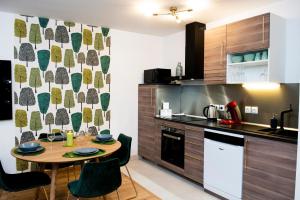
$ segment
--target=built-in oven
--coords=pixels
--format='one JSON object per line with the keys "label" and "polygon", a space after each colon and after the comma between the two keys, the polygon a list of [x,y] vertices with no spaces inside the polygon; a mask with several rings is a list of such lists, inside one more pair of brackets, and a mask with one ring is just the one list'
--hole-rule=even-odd
{"label": "built-in oven", "polygon": [[184,169],[184,145],[185,135],[184,130],[180,130],[180,129],[163,126],[161,128],[161,160],[165,161],[176,166],[181,168]]}

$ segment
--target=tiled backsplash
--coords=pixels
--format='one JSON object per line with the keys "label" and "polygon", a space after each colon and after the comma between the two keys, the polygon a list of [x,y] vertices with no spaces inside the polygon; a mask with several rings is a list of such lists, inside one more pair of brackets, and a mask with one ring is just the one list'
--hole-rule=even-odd
{"label": "tiled backsplash", "polygon": [[[285,116],[285,126],[296,128],[298,127],[299,95],[299,84],[281,84],[280,89],[267,91],[252,91],[244,89],[242,85],[236,84],[238,85],[202,85],[192,86],[188,85],[184,86],[162,86],[158,89],[157,96],[157,102],[159,106],[163,100],[170,102],[170,106],[174,113],[182,113],[194,115],[203,116],[202,109],[209,104],[220,104],[224,105],[233,100],[237,101],[241,111],[243,119],[243,121],[264,124],[269,124],[269,119],[276,113],[279,120],[281,111],[289,108],[289,104],[292,104],[293,111]],[[258,114],[245,114],[245,106],[258,106]]]}

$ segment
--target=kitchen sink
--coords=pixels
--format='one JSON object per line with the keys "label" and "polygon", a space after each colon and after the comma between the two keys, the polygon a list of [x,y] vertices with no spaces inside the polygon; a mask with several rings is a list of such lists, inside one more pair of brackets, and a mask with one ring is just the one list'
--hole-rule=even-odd
{"label": "kitchen sink", "polygon": [[284,136],[296,138],[298,137],[298,131],[287,130],[283,130],[277,129],[276,130],[269,128],[264,128],[266,129],[261,129],[257,131],[269,133],[270,134]]}

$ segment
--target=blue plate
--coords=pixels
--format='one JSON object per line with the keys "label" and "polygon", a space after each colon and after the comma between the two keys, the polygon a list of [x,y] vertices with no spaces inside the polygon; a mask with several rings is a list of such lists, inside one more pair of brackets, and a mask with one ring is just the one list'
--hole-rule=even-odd
{"label": "blue plate", "polygon": [[95,141],[98,142],[109,142],[114,140],[114,138],[107,139],[103,140],[105,139],[98,139],[96,136]]}
{"label": "blue plate", "polygon": [[112,135],[110,134],[100,134],[96,136],[97,139],[102,141],[111,140],[112,139]]}
{"label": "blue plate", "polygon": [[95,154],[100,151],[99,150],[98,148],[78,148],[80,149],[76,149],[72,152],[75,154],[80,155],[90,155]]}
{"label": "blue plate", "polygon": [[27,154],[36,153],[44,150],[45,148],[43,146],[39,146],[37,149],[30,151],[26,150],[28,151],[23,151],[19,148],[16,149],[17,152],[21,154]]}
{"label": "blue plate", "polygon": [[36,142],[29,142],[21,144],[17,147],[23,152],[34,151],[40,147],[40,144]]}

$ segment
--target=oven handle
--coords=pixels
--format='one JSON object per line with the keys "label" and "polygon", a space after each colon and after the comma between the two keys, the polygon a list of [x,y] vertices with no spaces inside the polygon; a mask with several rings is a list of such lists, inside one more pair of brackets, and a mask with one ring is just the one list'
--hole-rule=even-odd
{"label": "oven handle", "polygon": [[169,138],[174,139],[180,141],[181,139],[182,138],[171,135],[163,133],[163,136]]}

